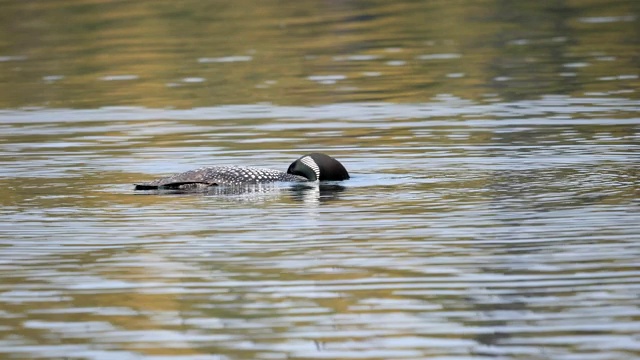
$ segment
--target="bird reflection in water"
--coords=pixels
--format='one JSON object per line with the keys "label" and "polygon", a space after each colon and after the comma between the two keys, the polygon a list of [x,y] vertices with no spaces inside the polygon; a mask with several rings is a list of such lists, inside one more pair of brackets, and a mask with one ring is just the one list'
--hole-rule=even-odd
{"label": "bird reflection in water", "polygon": [[338,184],[313,182],[309,183],[297,183],[290,186],[285,186],[274,183],[266,183],[235,185],[211,186],[204,190],[199,191],[171,189],[166,189],[143,191],[137,191],[136,194],[153,195],[195,195],[216,197],[227,200],[252,201],[265,201],[274,200],[283,196],[283,194],[287,194],[295,201],[307,203],[317,203],[335,200],[339,199],[339,194],[345,191],[346,187]]}
{"label": "bird reflection in water", "polygon": [[314,202],[314,203],[321,202],[326,202],[339,199],[339,194],[346,190],[346,187],[338,184],[326,183],[316,183],[314,184],[295,184],[289,188],[293,200],[307,203]]}

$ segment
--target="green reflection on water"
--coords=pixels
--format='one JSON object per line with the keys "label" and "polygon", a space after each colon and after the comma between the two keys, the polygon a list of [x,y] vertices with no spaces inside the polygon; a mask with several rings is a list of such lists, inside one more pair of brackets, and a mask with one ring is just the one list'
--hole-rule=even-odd
{"label": "green reflection on water", "polygon": [[188,107],[264,102],[283,104],[312,104],[359,101],[416,102],[447,92],[463,98],[492,101],[529,98],[547,94],[582,96],[586,93],[622,93],[634,97],[640,85],[637,75],[637,6],[628,1],[550,2],[467,1],[459,2],[320,2],[236,1],[228,3],[196,1],[168,2],[147,1],[123,2],[63,1],[51,2],[4,2],[0,22],[0,108],[34,106],[88,108],[110,105],[136,105],[150,107]]}

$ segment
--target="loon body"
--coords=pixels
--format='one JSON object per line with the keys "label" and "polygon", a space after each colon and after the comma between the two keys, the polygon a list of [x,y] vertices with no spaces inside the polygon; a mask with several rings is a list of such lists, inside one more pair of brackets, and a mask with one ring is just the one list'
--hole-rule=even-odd
{"label": "loon body", "polygon": [[226,166],[203,167],[167,177],[157,179],[147,183],[135,184],[135,190],[204,190],[212,186],[225,185],[238,185],[277,182],[283,182],[330,181],[338,181],[350,179],[349,174],[342,164],[334,158],[322,153],[312,153],[303,156],[292,163],[286,172],[277,170],[252,167]]}

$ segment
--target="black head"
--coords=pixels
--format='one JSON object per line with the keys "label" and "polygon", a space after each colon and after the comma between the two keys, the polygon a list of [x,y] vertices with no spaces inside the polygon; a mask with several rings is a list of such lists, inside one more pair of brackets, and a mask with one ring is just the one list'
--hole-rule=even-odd
{"label": "black head", "polygon": [[332,157],[321,153],[311,153],[301,157],[292,163],[288,168],[287,173],[304,177],[311,181],[321,180],[322,181],[338,181],[350,179],[348,172],[341,163]]}

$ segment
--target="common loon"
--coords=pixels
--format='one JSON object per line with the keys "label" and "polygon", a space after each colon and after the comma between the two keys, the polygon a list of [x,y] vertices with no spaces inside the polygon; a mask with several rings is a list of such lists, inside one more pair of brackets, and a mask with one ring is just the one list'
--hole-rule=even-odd
{"label": "common loon", "polygon": [[135,184],[135,190],[204,190],[212,186],[223,185],[238,185],[263,183],[280,181],[285,182],[326,181],[342,181],[350,178],[348,172],[340,162],[331,156],[321,153],[310,153],[299,158],[292,163],[286,172],[277,170],[251,167],[227,166],[203,167],[167,177],[157,179],[147,183]]}

